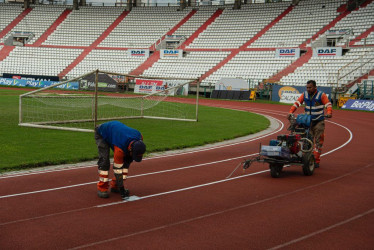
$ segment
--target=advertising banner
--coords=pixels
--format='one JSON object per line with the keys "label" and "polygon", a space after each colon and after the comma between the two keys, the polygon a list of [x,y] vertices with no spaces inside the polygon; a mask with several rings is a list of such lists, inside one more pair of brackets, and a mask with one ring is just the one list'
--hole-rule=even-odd
{"label": "advertising banner", "polygon": [[348,109],[359,110],[370,111],[374,111],[374,100],[357,100],[349,99],[351,100],[347,100],[347,101],[342,107],[342,109]]}
{"label": "advertising banner", "polygon": [[128,56],[131,57],[143,57],[148,58],[150,53],[149,49],[131,49],[127,50],[128,52]]}
{"label": "advertising banner", "polygon": [[[162,80],[142,79],[136,79],[135,85],[134,92],[135,93],[149,94],[158,92],[163,91],[166,89],[174,87],[182,84],[186,82],[185,81],[177,80]],[[182,86],[169,91],[166,94],[169,96],[179,95],[183,95],[188,96],[189,86],[190,85],[186,84]]]}
{"label": "advertising banner", "polygon": [[249,89],[249,84],[246,80],[242,79],[234,78],[221,78],[219,82],[215,84],[215,90],[231,90],[248,91]]}
{"label": "advertising banner", "polygon": [[280,49],[276,49],[276,52],[275,57],[280,58],[285,58],[283,57],[292,58],[299,58],[300,56],[300,48],[278,48]]}
{"label": "advertising banner", "polygon": [[[178,88],[176,88],[172,90],[167,93],[170,96],[180,95],[187,96],[188,94],[189,88],[189,84],[186,84]],[[185,81],[177,80],[165,80],[164,82],[164,86],[167,90],[167,88],[171,88],[182,84],[186,82]]]}
{"label": "advertising banner", "polygon": [[27,80],[45,81],[54,81],[58,82],[59,81],[59,77],[55,76],[51,76],[37,75],[17,74],[13,74],[5,73],[4,72],[3,77],[6,78],[20,79]]}
{"label": "advertising banner", "polygon": [[138,93],[149,94],[154,93],[159,91],[163,91],[165,88],[164,84],[165,85],[163,80],[158,80],[140,79],[136,79],[134,91],[134,93]]}
{"label": "advertising banner", "polygon": [[182,58],[183,56],[183,50],[174,50],[176,49],[172,50],[165,49],[161,50],[161,52],[160,57],[163,58]]}
{"label": "advertising banner", "polygon": [[314,48],[313,51],[313,57],[338,57],[342,56],[342,47],[320,47],[318,48]]}
{"label": "advertising banner", "polygon": [[333,29],[329,30],[325,33],[328,39],[329,38],[339,38],[344,36],[351,35],[353,34],[352,29]]}
{"label": "advertising banner", "polygon": [[[55,84],[59,82],[49,81],[37,81],[20,79],[2,78],[0,78],[0,85],[11,86],[30,87],[44,88]],[[68,89],[75,90],[79,88],[78,82],[71,82],[55,87],[57,88],[64,89]]]}
{"label": "advertising banner", "polygon": [[301,95],[301,93],[283,93],[280,98],[280,102],[283,103],[287,103],[292,104],[296,102],[297,100]]}
{"label": "advertising banner", "polygon": [[[117,90],[117,82],[110,76],[109,75],[100,73],[98,76],[98,89],[99,91],[112,92],[116,92]],[[79,83],[79,89],[82,90],[91,90],[91,91],[95,90],[95,74],[90,74],[82,79]]]}
{"label": "advertising banner", "polygon": [[[298,86],[290,86],[274,85],[272,89],[272,101],[277,101],[285,103],[294,103],[302,93],[306,91],[306,87]],[[331,93],[331,87],[320,87],[316,86],[319,91],[324,91],[322,92],[326,93],[329,97]]]}

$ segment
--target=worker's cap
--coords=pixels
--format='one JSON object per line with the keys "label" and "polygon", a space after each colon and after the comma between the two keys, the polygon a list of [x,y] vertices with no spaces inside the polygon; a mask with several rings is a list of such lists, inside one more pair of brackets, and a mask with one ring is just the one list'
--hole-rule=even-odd
{"label": "worker's cap", "polygon": [[146,150],[146,146],[142,140],[137,140],[139,141],[135,141],[132,145],[132,156],[133,160],[137,162],[141,162],[142,160],[143,154],[144,154]]}

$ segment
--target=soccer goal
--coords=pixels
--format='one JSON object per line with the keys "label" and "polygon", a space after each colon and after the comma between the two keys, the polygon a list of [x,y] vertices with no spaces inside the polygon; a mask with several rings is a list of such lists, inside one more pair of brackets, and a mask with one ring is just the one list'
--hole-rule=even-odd
{"label": "soccer goal", "polygon": [[[24,94],[19,97],[19,126],[67,130],[87,132],[93,132],[96,126],[106,121],[144,118],[151,119],[160,119],[186,121],[198,121],[198,103],[199,83],[198,79],[134,76],[96,70],[81,76],[40,89],[35,90]],[[136,94],[131,92],[118,93],[119,82],[129,81],[134,83]],[[196,95],[191,98],[180,98],[179,95],[187,93],[190,84],[196,84]],[[61,88],[72,85],[78,86],[78,90],[68,90]]]}

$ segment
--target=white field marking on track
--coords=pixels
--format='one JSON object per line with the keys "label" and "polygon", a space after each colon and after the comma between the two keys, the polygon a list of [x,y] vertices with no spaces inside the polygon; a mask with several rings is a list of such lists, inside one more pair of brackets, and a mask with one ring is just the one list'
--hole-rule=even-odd
{"label": "white field marking on track", "polygon": [[302,241],[306,239],[325,232],[335,228],[353,221],[370,214],[374,212],[374,209],[371,209],[367,211],[357,215],[345,220],[327,227],[322,229],[306,235],[296,239],[290,241],[283,244],[278,245],[269,249],[270,250],[274,250],[282,248],[298,242]]}
{"label": "white field marking on track", "polygon": [[[141,197],[138,197],[137,201],[138,200],[155,197],[173,193],[189,190],[198,188],[212,185],[237,179],[246,177],[259,174],[270,171],[268,170],[263,170],[261,171],[252,173],[239,176],[233,177],[226,179],[210,182],[198,185],[188,187],[174,190],[164,192],[160,193],[153,194]],[[115,205],[127,202],[130,202],[125,200],[124,201],[114,202],[101,205],[97,205],[96,207],[103,207]]]}
{"label": "white field marking on track", "polygon": [[[253,153],[255,154],[251,154],[232,158],[212,162],[197,164],[195,165],[178,168],[148,173],[131,176],[127,177],[130,178],[134,178],[138,177],[151,175],[164,173],[169,172],[182,170],[192,168],[224,162],[257,155],[259,153]],[[95,182],[91,182],[73,185],[55,188],[22,193],[0,196],[0,199],[4,198],[8,198],[16,196],[28,195],[38,193],[53,191],[63,189],[72,188],[80,186],[88,185],[96,183],[96,180]],[[345,129],[349,132],[350,136],[348,140],[346,142],[339,146],[323,154],[321,154],[321,158],[322,157],[335,151],[343,147],[349,143],[352,140],[353,136],[352,132],[347,128],[339,124],[332,122],[331,122]]]}
{"label": "white field marking on track", "polygon": [[[230,178],[217,181],[203,184],[189,187],[170,191],[151,195],[141,197],[140,196],[138,200],[164,195],[168,194],[187,190],[206,186],[223,182],[227,180],[231,180],[246,177],[252,175],[250,174],[248,175],[244,175]],[[351,131],[347,128],[341,125],[338,126],[341,126],[349,132],[350,136],[348,140],[344,143],[338,147],[335,148],[321,155],[321,157],[329,154],[343,147],[349,143],[352,139],[353,136]],[[103,206],[107,206],[114,205],[122,203],[127,201],[120,201],[122,202],[117,202],[105,204],[103,205],[99,205],[99,207]],[[263,170],[265,171],[256,172],[255,174],[261,173],[269,171],[270,170]],[[373,164],[371,164],[367,166],[371,166]]]}
{"label": "white field marking on track", "polygon": [[[77,212],[101,207],[100,205],[96,205],[94,206],[83,208],[70,210],[62,212],[56,213],[30,218],[13,221],[8,222],[0,223],[0,226],[23,222],[36,219],[40,219],[57,215],[66,214],[72,212]],[[179,190],[174,190],[172,191],[150,195],[142,197],[137,196],[137,200],[158,196],[163,194],[176,192]],[[245,175],[246,176],[233,177],[232,179],[242,178],[245,177],[249,176],[263,173],[268,171],[270,170],[265,170],[261,171]],[[125,200],[123,201],[106,204],[103,206],[108,206],[112,205],[125,203],[131,201],[127,201]],[[201,185],[202,186],[211,185],[213,184],[207,183],[206,183]],[[192,187],[185,188],[188,189],[196,188],[196,186]],[[231,179],[225,179],[221,181],[228,181]]]}
{"label": "white field marking on track", "polygon": [[64,171],[71,170],[77,170],[86,168],[96,166],[94,165],[90,165],[88,166],[73,166],[66,168],[61,169],[55,168],[57,169],[39,170],[35,170],[30,172],[22,173],[16,173],[3,176],[0,176],[0,179],[14,178],[22,176],[25,176],[38,174],[47,173]]}
{"label": "white field marking on track", "polygon": [[[186,190],[198,188],[206,186],[223,182],[241,178],[269,171],[270,170],[263,170],[265,171],[256,172],[252,174],[250,174],[234,177],[221,180],[212,182],[189,187],[170,191],[140,197],[137,200],[159,196],[168,194],[173,193],[184,191]],[[348,140],[344,143],[338,147],[335,148],[321,155],[321,157],[330,154],[346,145],[351,141],[353,136],[351,131],[347,128],[341,125],[338,126],[341,126],[349,132],[350,136]],[[119,204],[126,202],[130,202],[128,201],[119,201],[121,202],[107,203],[109,204],[100,205],[97,207],[101,207]],[[367,165],[370,166],[374,164],[372,164]],[[258,153],[254,154],[252,155],[258,155],[256,154]]]}
{"label": "white field marking on track", "polygon": [[[258,154],[259,153],[254,153],[252,154],[246,155],[230,158],[217,161],[210,162],[197,164],[178,168],[170,169],[159,171],[136,175],[131,176],[127,177],[127,179],[151,175],[159,174],[187,169],[205,166],[235,160],[242,159],[244,158],[253,156]],[[92,182],[84,183],[72,185],[60,187],[48,189],[33,191],[8,195],[0,196],[0,199],[13,197],[33,194],[45,192],[54,191],[64,189],[77,187],[86,185],[95,184],[98,182],[96,181]]]}
{"label": "white field marking on track", "polygon": [[[88,244],[75,247],[69,249],[78,249],[90,247],[102,244],[135,236],[156,231],[184,224],[203,219],[233,211],[264,203],[270,201],[288,196],[294,194],[330,183],[344,178],[362,170],[372,166],[374,164],[370,164],[363,167],[356,169],[351,172],[345,174],[317,184],[312,185],[281,194],[261,200],[231,208],[211,213],[196,217],[176,222],[157,227],[141,231],[136,232],[129,234],[109,239]],[[116,204],[121,204],[126,201],[121,202]]]}
{"label": "white field marking on track", "polygon": [[[372,166],[374,164],[370,164],[363,167],[350,172],[338,177],[316,184],[286,193],[271,197],[258,201],[238,207],[232,208],[222,211],[217,212],[194,218],[184,221],[175,223],[149,230],[143,231],[125,236],[124,237],[134,236],[140,234],[154,231],[176,225],[193,221],[200,219],[209,217],[215,215],[221,214],[232,211],[258,204],[278,198],[281,198],[291,194],[303,191],[308,189],[326,184],[343,178],[347,176],[351,175],[364,169]],[[0,223],[0,226],[3,226],[16,223],[22,223],[28,221],[50,217],[70,213],[83,211],[91,209],[98,208],[98,206],[92,206],[90,207],[82,208],[51,214],[13,221],[8,222]],[[265,172],[270,170],[266,170],[258,172],[249,174],[247,176],[258,174]],[[126,202],[127,201],[121,201],[119,204]],[[99,244],[107,241],[103,241],[96,244]],[[110,239],[109,242],[116,239]],[[237,179],[237,177],[233,177],[233,179]],[[226,178],[225,181],[229,181]],[[137,197],[140,199],[142,197]],[[81,248],[85,246],[81,246]],[[151,195],[154,196],[156,195]]]}
{"label": "white field marking on track", "polygon": [[[256,137],[238,142],[232,143],[228,143],[223,145],[207,147],[205,148],[195,150],[191,149],[190,151],[185,152],[181,152],[173,154],[167,154],[159,156],[155,156],[150,158],[146,158],[142,160],[144,161],[151,160],[155,159],[164,158],[183,155],[188,154],[199,152],[207,151],[230,146],[237,145],[250,142],[264,138],[274,134],[280,131],[284,128],[284,123],[282,122],[278,119],[271,117],[276,120],[280,125],[275,131]],[[0,176],[0,179],[14,178],[16,177],[48,173],[61,171],[74,170],[85,168],[97,167],[97,165],[90,165],[92,166],[74,167],[63,169],[47,170],[32,172],[30,173],[16,174],[4,176]]]}
{"label": "white field marking on track", "polygon": [[329,122],[336,125],[341,127],[348,131],[349,135],[350,135],[348,140],[343,144],[340,146],[325,153],[321,154],[321,157],[327,154],[329,154],[343,147],[349,143],[353,138],[353,135],[351,131],[346,127],[340,124],[330,121],[327,122]]}

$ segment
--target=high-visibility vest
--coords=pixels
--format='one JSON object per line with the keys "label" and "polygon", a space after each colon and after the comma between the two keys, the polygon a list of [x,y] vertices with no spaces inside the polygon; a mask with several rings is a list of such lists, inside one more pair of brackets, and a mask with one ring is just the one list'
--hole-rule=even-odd
{"label": "high-visibility vest", "polygon": [[[306,113],[310,115],[311,115],[312,120],[324,120],[324,109],[325,105],[322,102],[322,96],[323,92],[317,90],[317,92],[312,96],[311,97],[307,91],[304,92],[305,112]],[[315,118],[320,117],[317,119]]]}

